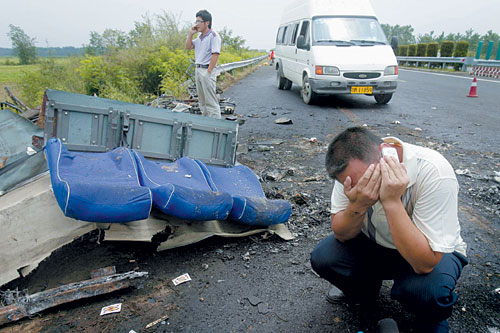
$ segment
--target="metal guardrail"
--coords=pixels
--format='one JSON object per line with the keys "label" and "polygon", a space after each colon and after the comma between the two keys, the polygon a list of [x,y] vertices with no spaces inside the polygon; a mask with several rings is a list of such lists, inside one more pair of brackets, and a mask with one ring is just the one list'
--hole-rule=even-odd
{"label": "metal guardrail", "polygon": [[222,73],[246,66],[251,65],[267,58],[268,56],[269,55],[264,55],[262,56],[245,60],[231,63],[222,64],[216,67],[217,72],[217,76],[218,75]]}
{"label": "metal guardrail", "polygon": [[494,60],[476,59],[472,57],[409,57],[397,56],[398,63],[403,62],[415,62],[417,66],[421,63],[427,63],[429,68],[432,63],[441,63],[443,68],[445,68],[447,64],[463,64],[462,71],[467,71],[469,66],[483,66],[500,67],[500,60]]}
{"label": "metal guardrail", "polygon": [[486,66],[499,67],[500,65],[500,60],[492,60],[478,59],[474,59],[474,66]]}

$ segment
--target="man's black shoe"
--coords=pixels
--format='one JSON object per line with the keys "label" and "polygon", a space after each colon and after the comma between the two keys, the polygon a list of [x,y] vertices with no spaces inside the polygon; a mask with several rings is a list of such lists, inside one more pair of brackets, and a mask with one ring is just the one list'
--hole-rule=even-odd
{"label": "man's black shoe", "polygon": [[350,301],[343,293],[340,289],[334,286],[328,291],[328,292],[326,296],[326,300],[330,303],[334,304],[349,303],[350,303]]}
{"label": "man's black shoe", "polygon": [[390,318],[384,318],[386,319],[379,320],[377,324],[377,333],[399,333],[397,322]]}
{"label": "man's black shoe", "polygon": [[328,292],[326,296],[326,300],[330,303],[335,304],[343,304],[341,303],[352,305],[361,305],[365,304],[368,305],[372,304],[376,301],[376,297],[358,298],[349,297],[345,296],[343,292],[338,288],[334,286],[332,286],[332,287]]}

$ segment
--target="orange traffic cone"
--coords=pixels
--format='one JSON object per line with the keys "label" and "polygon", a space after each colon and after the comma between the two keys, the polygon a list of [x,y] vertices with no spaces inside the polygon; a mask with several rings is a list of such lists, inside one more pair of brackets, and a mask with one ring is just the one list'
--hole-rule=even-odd
{"label": "orange traffic cone", "polygon": [[477,80],[475,76],[472,82],[469,94],[468,93],[467,97],[478,97],[477,90]]}

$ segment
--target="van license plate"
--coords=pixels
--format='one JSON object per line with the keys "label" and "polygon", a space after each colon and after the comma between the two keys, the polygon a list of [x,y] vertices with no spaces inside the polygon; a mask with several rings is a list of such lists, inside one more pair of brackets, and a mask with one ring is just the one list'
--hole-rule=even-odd
{"label": "van license plate", "polygon": [[371,86],[352,86],[351,89],[351,94],[372,94],[373,92],[373,87]]}

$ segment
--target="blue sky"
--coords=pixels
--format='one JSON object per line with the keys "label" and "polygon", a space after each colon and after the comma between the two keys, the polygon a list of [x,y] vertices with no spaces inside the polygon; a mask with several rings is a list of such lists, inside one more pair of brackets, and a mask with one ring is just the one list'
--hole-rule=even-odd
{"label": "blue sky", "polygon": [[[88,43],[90,30],[101,33],[107,28],[117,29],[127,32],[133,28],[134,22],[141,21],[144,14],[154,15],[164,10],[179,16],[182,22],[193,22],[196,11],[200,9],[206,9],[212,12],[215,30],[220,30],[225,26],[246,40],[246,45],[252,48],[267,49],[274,47],[274,38],[283,9],[290,0],[254,0],[250,1],[228,0],[198,1],[144,0],[18,0],[4,2],[1,6],[3,14],[0,23],[0,47],[11,47],[11,42],[7,35],[9,23],[19,26],[30,36],[36,38],[38,47],[53,46],[81,46]],[[381,23],[411,25],[415,28],[415,35],[426,33],[434,30],[436,34],[443,32],[462,33],[471,28],[482,35],[490,29],[500,34],[500,0],[476,0],[472,1],[456,0],[426,0],[412,1],[390,0],[371,0]]]}

